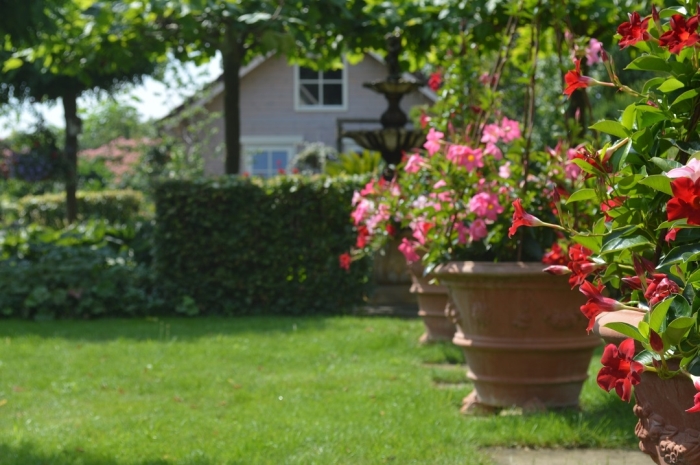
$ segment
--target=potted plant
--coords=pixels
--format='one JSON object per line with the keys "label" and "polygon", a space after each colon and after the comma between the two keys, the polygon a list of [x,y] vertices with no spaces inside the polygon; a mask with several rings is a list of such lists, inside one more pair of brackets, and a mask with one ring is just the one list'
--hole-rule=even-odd
{"label": "potted plant", "polygon": [[[560,203],[558,224],[547,224],[518,207],[512,226],[545,226],[565,233],[580,246],[568,265],[551,268],[550,272],[565,274],[587,299],[580,311],[589,319],[588,328],[611,342],[605,347],[597,380],[602,389],[615,391],[625,402],[635,398],[634,413],[640,418],[635,431],[640,440],[640,448],[657,463],[700,464],[700,293],[700,158],[700,80],[700,67],[698,54],[700,11],[694,1],[683,6],[653,12],[645,18],[635,11],[618,29],[621,48],[633,47],[643,52],[625,68],[656,74],[636,91],[620,82],[613,62],[603,54],[610,81],[600,82],[582,74],[578,65],[566,75],[567,91],[599,85],[614,87],[637,98],[625,108],[619,121],[601,121],[592,127],[611,136],[611,140],[599,149],[582,151],[573,162],[588,175],[590,183]],[[586,202],[597,207],[594,223],[574,225],[568,207]]]}

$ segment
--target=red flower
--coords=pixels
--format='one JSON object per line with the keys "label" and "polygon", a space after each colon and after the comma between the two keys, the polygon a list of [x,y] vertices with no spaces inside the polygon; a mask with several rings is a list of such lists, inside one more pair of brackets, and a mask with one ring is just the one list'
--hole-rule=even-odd
{"label": "red flower", "polygon": [[678,14],[672,16],[669,22],[671,29],[659,37],[659,45],[669,47],[670,52],[674,54],[678,54],[686,47],[692,46],[700,41],[700,37],[697,32],[699,19],[698,16],[693,16],[687,20],[682,15]]}
{"label": "red flower", "polygon": [[[694,395],[694,406],[685,411],[689,413],[693,413],[700,412],[700,392]],[[700,391],[700,381],[700,377],[696,377],[691,375],[691,379],[693,380],[694,386],[696,390]]]}
{"label": "red flower", "polygon": [[605,265],[596,263],[589,260],[588,259],[593,252],[579,244],[575,244],[570,247],[569,252],[570,261],[567,265],[572,274],[569,278],[569,283],[571,287],[580,286],[585,282],[587,276],[595,271],[605,267]]}
{"label": "red flower", "polygon": [[520,226],[540,226],[544,223],[536,217],[524,211],[520,199],[516,199],[512,204],[515,209],[513,216],[511,228],[510,226],[509,231],[508,238],[512,237]]}
{"label": "red flower", "polygon": [[611,298],[605,297],[601,293],[604,288],[602,284],[595,286],[590,281],[585,281],[580,285],[579,290],[589,299],[586,304],[582,305],[580,308],[582,312],[590,321],[586,331],[590,332],[594,325],[595,321],[595,317],[604,312],[608,312],[622,309],[623,308],[622,304]]}
{"label": "red flower", "polygon": [[687,224],[700,225],[700,178],[694,182],[691,178],[685,177],[681,177],[673,180],[671,184],[672,190],[674,197],[667,202],[667,217],[668,221],[673,221],[678,219],[687,218]]}
{"label": "red flower", "polygon": [[543,271],[553,275],[567,275],[571,273],[571,271],[567,266],[559,265],[552,265],[543,269]]}
{"label": "red flower", "polygon": [[634,340],[630,338],[620,343],[619,348],[612,344],[607,345],[601,358],[601,363],[604,365],[598,373],[597,380],[599,386],[608,392],[614,388],[619,397],[624,401],[629,402],[631,397],[632,386],[639,384],[641,380],[640,373],[644,371],[644,366],[640,363],[633,360],[634,354]]}
{"label": "red flower", "polygon": [[542,263],[550,265],[565,265],[568,261],[566,256],[563,250],[558,243],[554,242],[552,245],[551,249],[543,255],[542,259]]}
{"label": "red flower", "polygon": [[680,288],[676,283],[668,278],[665,274],[660,273],[653,276],[653,281],[649,283],[646,291],[643,296],[648,300],[651,307],[662,301],[670,295],[680,293]]}
{"label": "red flower", "polygon": [[618,28],[617,31],[622,37],[619,43],[621,50],[640,41],[646,41],[650,39],[650,35],[647,30],[648,26],[649,18],[645,18],[642,22],[639,13],[635,12],[627,15],[629,16],[629,22],[622,23]]}
{"label": "red flower", "polygon": [[357,235],[356,247],[362,249],[367,245],[369,237],[369,233],[368,229],[366,225],[357,226],[358,237]]}
{"label": "red flower", "polygon": [[339,257],[339,262],[340,268],[345,269],[343,270],[349,271],[351,263],[351,258],[348,252],[341,254]]}
{"label": "red flower", "polygon": [[431,90],[436,91],[439,89],[442,84],[443,81],[441,73],[438,71],[431,74],[428,81],[428,86]]}
{"label": "red flower", "polygon": [[[596,169],[600,171],[607,172],[611,172],[611,167],[609,163],[609,160],[612,154],[613,153],[606,154],[602,161],[599,158],[596,154],[591,152],[584,146],[577,148],[574,155],[569,160],[580,159],[584,161]],[[587,178],[591,176],[589,173],[586,177]]]}
{"label": "red flower", "polygon": [[563,93],[569,97],[575,90],[580,89],[587,88],[592,78],[585,76],[581,76],[580,65],[580,58],[575,61],[575,70],[571,70],[566,73],[565,78],[566,87]]}
{"label": "red flower", "polygon": [[397,231],[395,227],[391,224],[386,224],[386,226],[385,228],[388,234],[393,237],[394,236],[395,236]]}

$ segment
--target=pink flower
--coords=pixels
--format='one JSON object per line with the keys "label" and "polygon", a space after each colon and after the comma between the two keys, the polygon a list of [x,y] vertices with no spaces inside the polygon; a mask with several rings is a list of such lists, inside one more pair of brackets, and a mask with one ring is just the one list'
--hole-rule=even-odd
{"label": "pink flower", "polygon": [[571,273],[571,271],[567,266],[561,265],[551,265],[543,269],[543,271],[553,275],[567,275]]}
{"label": "pink flower", "polygon": [[700,178],[700,160],[694,158],[688,161],[687,165],[682,167],[673,169],[667,172],[665,175],[671,178],[687,177],[691,179],[695,182]]}
{"label": "pink flower", "polygon": [[465,167],[467,170],[472,171],[476,168],[484,167],[483,158],[483,153],[481,149],[473,149],[467,146],[459,145],[451,145],[448,150],[447,158],[454,163]]}
{"label": "pink flower", "polygon": [[497,195],[485,192],[481,192],[473,196],[470,200],[468,206],[469,210],[482,218],[485,218],[492,221],[496,220],[499,214],[503,212],[503,207],[499,204]]}
{"label": "pink flower", "polygon": [[404,168],[405,171],[411,173],[416,173],[420,171],[423,167],[423,157],[417,154],[412,154],[409,158]]}
{"label": "pink flower", "polygon": [[510,161],[499,167],[499,172],[498,174],[500,178],[506,179],[510,178],[511,174],[510,167]]}
{"label": "pink flower", "polygon": [[412,236],[422,245],[424,245],[427,238],[427,234],[434,225],[434,224],[429,222],[418,220],[411,226],[413,232]]}
{"label": "pink flower", "polygon": [[477,219],[469,226],[469,233],[474,241],[480,240],[486,237],[488,233],[485,221],[481,219]]}
{"label": "pink flower", "polygon": [[425,129],[430,121],[431,121],[431,119],[425,112],[421,112],[420,121],[420,123],[421,129]]}
{"label": "pink flower", "polygon": [[501,132],[503,141],[507,143],[512,142],[512,141],[521,137],[521,133],[518,122],[514,120],[511,120],[506,117],[504,117],[501,122]]}
{"label": "pink flower", "polygon": [[352,205],[354,206],[358,204],[362,199],[363,201],[363,197],[358,191],[354,191],[352,199]]}
{"label": "pink flower", "polygon": [[489,85],[491,81],[491,76],[486,72],[485,72],[481,74],[479,78],[479,82],[484,85]]}
{"label": "pink flower", "polygon": [[362,199],[356,207],[351,214],[351,218],[352,217],[356,226],[359,225],[373,208],[372,202],[365,199]]}
{"label": "pink flower", "polygon": [[[700,412],[700,392],[697,392],[694,397],[694,406],[685,411],[689,413],[693,413]],[[691,375],[691,378],[693,382],[694,386],[697,391],[700,391],[700,381],[700,377],[695,376]]]}
{"label": "pink flower", "polygon": [[391,215],[389,210],[389,206],[385,204],[380,204],[379,207],[378,212],[370,217],[366,222],[366,225],[370,233],[374,233],[374,231],[380,223],[388,221]]}
{"label": "pink flower", "polygon": [[588,47],[586,48],[586,52],[587,64],[590,66],[597,63],[601,62],[601,52],[603,48],[603,43],[594,38],[591,38]]}
{"label": "pink flower", "polygon": [[470,229],[466,227],[462,221],[460,221],[455,224],[455,230],[457,231],[458,235],[458,243],[461,244],[466,244],[468,241],[470,235],[469,230]]}
{"label": "pink flower", "polygon": [[398,247],[398,250],[403,253],[408,263],[412,263],[420,260],[420,256],[416,253],[414,245],[407,238],[403,238],[401,243]]}
{"label": "pink flower", "polygon": [[573,180],[578,179],[582,171],[582,170],[579,166],[572,162],[573,159],[578,158],[577,153],[580,146],[576,148],[571,148],[567,150],[567,158],[568,160],[565,166],[565,172],[568,179]]}
{"label": "pink flower", "polygon": [[486,144],[491,143],[497,143],[501,139],[503,135],[501,126],[494,124],[489,124],[484,127],[481,142]]}
{"label": "pink flower", "polygon": [[371,195],[376,193],[374,186],[375,181],[371,179],[360,192],[360,195],[364,197],[364,196]]}
{"label": "pink flower", "polygon": [[433,128],[431,128],[427,136],[427,141],[423,147],[427,150],[430,155],[433,155],[440,150],[441,146],[440,142],[438,142],[444,138],[444,133],[437,131]]}
{"label": "pink flower", "polygon": [[499,160],[501,160],[503,156],[502,152],[499,147],[495,144],[489,141],[483,151],[484,155],[491,155],[494,159]]}

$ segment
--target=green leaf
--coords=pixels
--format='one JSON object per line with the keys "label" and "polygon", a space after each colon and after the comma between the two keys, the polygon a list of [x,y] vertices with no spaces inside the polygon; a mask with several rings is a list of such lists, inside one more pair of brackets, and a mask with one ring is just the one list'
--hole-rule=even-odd
{"label": "green leaf", "polygon": [[646,342],[646,338],[639,332],[638,328],[628,323],[620,322],[613,322],[605,324],[605,327],[609,328],[622,334],[629,337],[641,342]]}
{"label": "green leaf", "polygon": [[15,57],[8,58],[10,59],[5,60],[2,71],[7,72],[20,67],[22,66],[24,62],[20,59]]}
{"label": "green leaf", "polygon": [[687,244],[673,248],[665,257],[663,257],[658,266],[659,267],[671,265],[678,263],[696,260],[700,255],[700,244]]}
{"label": "green leaf", "polygon": [[628,105],[625,109],[622,115],[621,120],[621,124],[626,128],[630,130],[634,128],[635,117],[636,111],[636,105]]}
{"label": "green leaf", "polygon": [[689,317],[679,317],[669,323],[662,336],[664,341],[671,345],[677,345],[680,341],[688,332],[694,323],[694,319]]}
{"label": "green leaf", "polygon": [[674,91],[684,87],[685,85],[684,83],[674,78],[667,79],[663,84],[661,84],[658,88],[659,91],[666,93]]}
{"label": "green leaf", "polygon": [[652,365],[653,361],[656,357],[655,356],[651,351],[647,350],[643,350],[634,357],[634,360],[645,365]]}
{"label": "green leaf", "polygon": [[662,58],[650,55],[643,55],[633,60],[625,69],[628,70],[657,71],[665,72],[670,74],[670,69],[668,63]]}
{"label": "green leaf", "polygon": [[693,99],[697,97],[700,92],[698,89],[692,89],[683,93],[675,99],[671,106],[673,107],[679,103],[689,99]]}
{"label": "green leaf", "polygon": [[666,299],[660,303],[655,306],[651,311],[650,316],[649,327],[655,331],[659,333],[664,322],[668,311],[671,306],[673,299]]}
{"label": "green leaf", "polygon": [[632,132],[622,124],[615,121],[604,120],[596,123],[591,126],[590,125],[590,129],[612,135],[622,139],[629,136]]}
{"label": "green leaf", "polygon": [[580,244],[589,249],[595,253],[599,253],[601,249],[602,236],[595,236],[583,235],[580,234],[572,236],[572,240]]}
{"label": "green leaf", "polygon": [[627,249],[639,248],[640,247],[653,245],[645,235],[636,232],[640,229],[635,225],[614,230],[603,238],[603,245],[600,253],[604,254],[616,252]]}
{"label": "green leaf", "polygon": [[674,160],[662,159],[663,158],[653,157],[650,161],[660,168],[665,172],[667,172],[673,169],[683,166],[682,164]]}
{"label": "green leaf", "polygon": [[585,188],[579,190],[575,192],[567,199],[566,204],[568,204],[591,199],[596,198],[596,191],[591,188]]}
{"label": "green leaf", "polygon": [[669,195],[673,195],[671,188],[671,179],[664,175],[651,175],[639,181],[639,185],[640,184],[644,185],[661,192],[665,193]]}
{"label": "green leaf", "polygon": [[650,331],[649,323],[645,321],[640,321],[638,324],[638,328],[640,332],[644,337],[648,339]]}

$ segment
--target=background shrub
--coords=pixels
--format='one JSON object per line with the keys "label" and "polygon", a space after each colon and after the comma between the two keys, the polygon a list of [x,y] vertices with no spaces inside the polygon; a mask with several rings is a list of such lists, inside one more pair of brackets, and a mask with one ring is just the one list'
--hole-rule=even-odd
{"label": "background shrub", "polygon": [[354,262],[349,272],[340,269],[338,257],[355,243],[355,236],[349,220],[352,193],[368,180],[363,177],[342,178],[287,176],[265,181],[234,178],[162,181],[155,189],[156,213],[154,264],[158,280],[179,303],[178,310],[187,313],[244,314],[294,314],[324,312],[342,312],[362,301],[369,284],[370,260]]}
{"label": "background shrub", "polygon": [[167,309],[166,300],[159,295],[150,265],[150,222],[114,226],[102,221],[91,221],[59,231],[34,225],[3,231],[0,235],[0,316],[41,319],[107,316],[137,316],[158,313]]}
{"label": "background shrub", "polygon": [[[143,204],[143,196],[140,192],[132,190],[113,190],[109,191],[87,192],[77,192],[79,221],[91,218],[102,219],[111,223],[120,224],[128,223],[135,220],[141,212]],[[18,209],[19,217],[25,224],[34,223],[55,228],[61,228],[65,226],[66,213],[65,200],[65,194],[46,194],[35,196],[27,196],[20,199],[18,203]]]}

